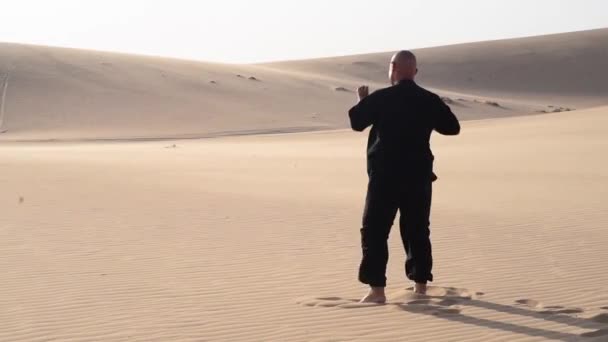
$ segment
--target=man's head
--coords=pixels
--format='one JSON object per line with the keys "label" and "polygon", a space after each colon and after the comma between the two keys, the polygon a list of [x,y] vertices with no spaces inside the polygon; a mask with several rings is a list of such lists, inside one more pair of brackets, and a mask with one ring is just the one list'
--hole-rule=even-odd
{"label": "man's head", "polygon": [[417,61],[415,55],[411,52],[406,50],[402,50],[395,54],[392,58],[390,64],[389,76],[390,80],[393,85],[397,84],[399,81],[408,80],[414,80],[418,70],[417,67]]}

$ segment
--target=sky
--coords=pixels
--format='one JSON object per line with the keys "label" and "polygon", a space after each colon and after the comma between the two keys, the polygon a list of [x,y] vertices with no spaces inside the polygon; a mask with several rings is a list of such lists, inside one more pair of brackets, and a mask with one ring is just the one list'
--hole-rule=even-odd
{"label": "sky", "polygon": [[192,0],[0,0],[0,41],[112,51],[229,63],[247,63],[381,52],[486,40],[537,35],[608,27],[608,1],[604,0],[379,0]]}

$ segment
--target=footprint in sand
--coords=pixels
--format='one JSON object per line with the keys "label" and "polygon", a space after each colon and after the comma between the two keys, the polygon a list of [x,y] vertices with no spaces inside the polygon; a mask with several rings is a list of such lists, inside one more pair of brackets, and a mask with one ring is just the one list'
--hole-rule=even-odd
{"label": "footprint in sand", "polygon": [[520,299],[515,301],[517,304],[526,306],[536,309],[543,308],[543,304],[538,301],[530,299]]}
{"label": "footprint in sand", "polygon": [[474,297],[482,295],[482,293],[476,292],[473,296],[470,290],[451,287],[438,287],[432,286],[427,289],[427,295],[420,295],[414,294],[412,288],[407,289],[405,293],[401,293],[397,298],[391,299],[391,302],[396,302],[396,299],[406,299],[403,304],[396,304],[400,309],[404,311],[429,314],[437,316],[461,314],[462,308],[459,304],[470,300]]}
{"label": "footprint in sand", "polygon": [[353,307],[362,307],[377,306],[378,304],[369,303],[361,304],[355,299],[348,299],[337,297],[313,297],[311,298],[301,298],[296,300],[296,303],[302,305],[312,307],[344,307],[348,308]]}
{"label": "footprint in sand", "polygon": [[473,292],[467,289],[450,287],[429,286],[426,295],[418,295],[413,293],[413,287],[408,288],[404,291],[400,291],[402,292],[397,295],[403,297],[420,296],[424,298],[432,298],[445,297],[469,300],[483,295],[483,292]]}
{"label": "footprint in sand", "polygon": [[432,300],[429,302],[419,301],[413,301],[403,304],[395,304],[396,307],[403,311],[414,313],[421,313],[428,314],[436,316],[451,315],[460,314],[462,310],[460,307],[444,307],[437,304],[433,304]]}
{"label": "footprint in sand", "polygon": [[338,308],[347,309],[368,308],[389,305],[388,303],[384,304],[370,303],[359,303],[358,301],[354,301],[349,303],[344,303],[337,306]]}
{"label": "footprint in sand", "polygon": [[452,315],[459,314],[461,313],[461,309],[459,308],[439,308],[432,314],[437,316],[446,315]]}
{"label": "footprint in sand", "polygon": [[553,308],[557,308],[555,307],[547,307],[547,309],[551,309],[552,310],[546,310],[538,312],[541,314],[575,314],[582,313],[585,311],[583,310],[578,308],[574,308],[566,309],[568,308],[552,309]]}
{"label": "footprint in sand", "polygon": [[449,307],[460,304],[460,303],[462,300],[463,299],[447,298],[438,302],[437,304],[441,306],[448,307]]}
{"label": "footprint in sand", "polygon": [[308,297],[297,299],[296,303],[300,305],[312,307],[345,308],[344,309],[377,307],[380,306],[387,306],[396,307],[404,311],[425,313],[435,315],[444,315],[457,314],[461,313],[462,308],[458,305],[463,301],[471,300],[475,296],[483,295],[480,292],[475,293],[468,290],[451,287],[442,287],[430,286],[426,295],[415,294],[412,288],[407,289],[388,296],[387,304],[361,303],[356,299],[352,299],[339,297]]}
{"label": "footprint in sand", "polygon": [[431,299],[421,299],[417,300],[413,300],[406,303],[406,304],[411,305],[428,305],[433,303]]}

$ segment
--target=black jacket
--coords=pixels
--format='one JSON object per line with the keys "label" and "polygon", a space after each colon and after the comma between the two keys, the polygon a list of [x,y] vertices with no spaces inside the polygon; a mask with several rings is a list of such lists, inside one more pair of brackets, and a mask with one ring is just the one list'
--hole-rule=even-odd
{"label": "black jacket", "polygon": [[377,175],[383,177],[423,180],[430,179],[434,177],[432,168],[434,157],[430,148],[430,138],[433,130],[445,135],[457,135],[460,131],[460,125],[457,118],[439,96],[419,86],[413,81],[401,81],[396,85],[376,91],[362,100],[349,111],[349,115],[352,128],[356,131],[362,131],[371,125],[367,148],[367,157],[368,173],[370,177]]}

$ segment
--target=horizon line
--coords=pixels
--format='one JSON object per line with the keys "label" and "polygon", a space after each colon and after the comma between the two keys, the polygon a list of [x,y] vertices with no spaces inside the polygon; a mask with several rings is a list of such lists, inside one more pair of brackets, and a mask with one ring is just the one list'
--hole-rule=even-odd
{"label": "horizon line", "polygon": [[[124,55],[133,57],[152,58],[159,58],[180,61],[239,66],[244,66],[268,64],[291,62],[306,61],[339,58],[354,56],[361,56],[383,54],[394,52],[400,49],[367,52],[321,56],[313,56],[306,58],[270,59],[258,61],[246,62],[231,62],[208,60],[171,55],[156,54],[148,53],[142,53],[120,50],[110,50],[61,45],[47,45],[43,44],[13,41],[7,41],[0,41],[0,44],[7,44],[45,48],[62,49],[111,54]],[[409,48],[411,51],[454,46],[479,43],[503,41],[559,35],[574,33],[604,30],[608,30],[608,26],[602,27],[569,31],[563,31],[543,34],[518,36],[511,37],[482,40],[465,41],[442,45],[436,45],[422,46]]]}

